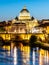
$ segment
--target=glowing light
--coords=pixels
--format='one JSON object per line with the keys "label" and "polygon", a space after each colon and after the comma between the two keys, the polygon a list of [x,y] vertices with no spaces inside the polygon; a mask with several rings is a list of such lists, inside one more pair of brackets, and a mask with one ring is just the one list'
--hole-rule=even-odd
{"label": "glowing light", "polygon": [[33,65],[35,65],[35,50],[33,48]]}
{"label": "glowing light", "polygon": [[16,29],[14,31],[16,34]]}
{"label": "glowing light", "polygon": [[17,48],[15,46],[14,51],[14,65],[17,65]]}

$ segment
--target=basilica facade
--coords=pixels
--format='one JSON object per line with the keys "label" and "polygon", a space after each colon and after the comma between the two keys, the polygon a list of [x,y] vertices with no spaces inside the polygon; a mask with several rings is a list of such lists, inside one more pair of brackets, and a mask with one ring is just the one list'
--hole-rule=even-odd
{"label": "basilica facade", "polygon": [[49,23],[48,25],[49,20],[44,20],[46,19],[39,21],[32,16],[31,17],[30,13],[26,7],[24,7],[20,12],[18,17],[17,15],[14,19],[6,21],[0,22],[0,33],[3,29],[4,32],[13,33],[45,33],[43,31],[47,32],[48,34],[49,32]]}
{"label": "basilica facade", "polygon": [[[29,33],[36,32],[35,27],[39,25],[38,20],[37,20],[33,17],[30,16],[30,12],[25,8],[27,7],[25,7],[20,11],[19,16],[18,16],[12,20],[7,21],[7,23],[5,20],[4,24],[5,22],[4,28],[6,31],[6,32],[19,33]],[[34,31],[33,32],[33,30],[34,30]]]}

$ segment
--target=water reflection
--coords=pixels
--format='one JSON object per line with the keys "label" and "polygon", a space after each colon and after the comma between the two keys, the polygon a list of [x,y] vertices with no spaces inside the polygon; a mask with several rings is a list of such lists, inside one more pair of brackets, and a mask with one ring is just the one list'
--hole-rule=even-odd
{"label": "water reflection", "polygon": [[[28,47],[30,46],[23,46],[22,48],[18,47],[15,46],[12,50],[11,48],[12,52],[6,48],[0,48],[0,65],[49,65],[49,51],[41,49],[37,48],[39,47],[33,48]],[[7,45],[7,47],[8,47],[8,46]]]}
{"label": "water reflection", "polygon": [[17,65],[17,49],[18,48],[14,47],[14,65]]}
{"label": "water reflection", "polygon": [[17,50],[17,65],[22,65],[23,63],[23,59],[22,54],[23,54],[21,50],[20,49],[19,47]]}
{"label": "water reflection", "polygon": [[33,48],[31,48],[30,53],[30,65],[33,65]]}

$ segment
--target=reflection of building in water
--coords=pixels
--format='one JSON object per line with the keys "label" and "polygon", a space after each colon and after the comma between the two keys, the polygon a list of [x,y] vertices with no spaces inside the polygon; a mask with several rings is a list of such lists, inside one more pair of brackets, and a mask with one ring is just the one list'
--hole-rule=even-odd
{"label": "reflection of building in water", "polygon": [[18,64],[17,63],[17,48],[15,46],[14,51],[14,65]]}
{"label": "reflection of building in water", "polygon": [[[48,50],[40,49],[38,48],[40,47],[35,47],[31,49],[29,46],[23,46],[23,48],[22,49],[18,47],[15,46],[13,49],[14,52],[11,53],[11,51],[9,51],[11,54],[8,53],[8,51],[6,52],[3,52],[3,56],[4,54],[5,53],[5,56],[3,57],[7,57],[8,55],[9,60],[14,60],[10,63],[14,63],[14,65],[17,65],[15,64],[20,65],[25,65],[23,64],[28,65],[49,65],[49,51]],[[4,46],[4,49],[7,50],[9,49],[6,49],[10,47],[9,46]],[[12,50],[12,49],[11,48],[11,50]],[[1,53],[0,52],[0,54],[1,54]],[[14,54],[12,54],[12,53],[13,53]]]}
{"label": "reflection of building in water", "polygon": [[49,54],[48,56],[49,52],[49,51],[41,49],[40,50],[39,60],[39,64],[42,65],[48,65],[49,63]]}

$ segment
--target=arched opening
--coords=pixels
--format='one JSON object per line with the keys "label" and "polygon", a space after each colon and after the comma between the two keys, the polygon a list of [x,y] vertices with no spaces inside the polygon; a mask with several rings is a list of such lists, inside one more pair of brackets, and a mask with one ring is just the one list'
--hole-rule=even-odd
{"label": "arched opening", "polygon": [[17,35],[13,38],[11,38],[11,40],[16,47],[17,45],[17,47],[22,45],[22,38],[18,35]]}
{"label": "arched opening", "polygon": [[1,36],[0,38],[0,47],[2,47],[3,46],[5,42]]}

